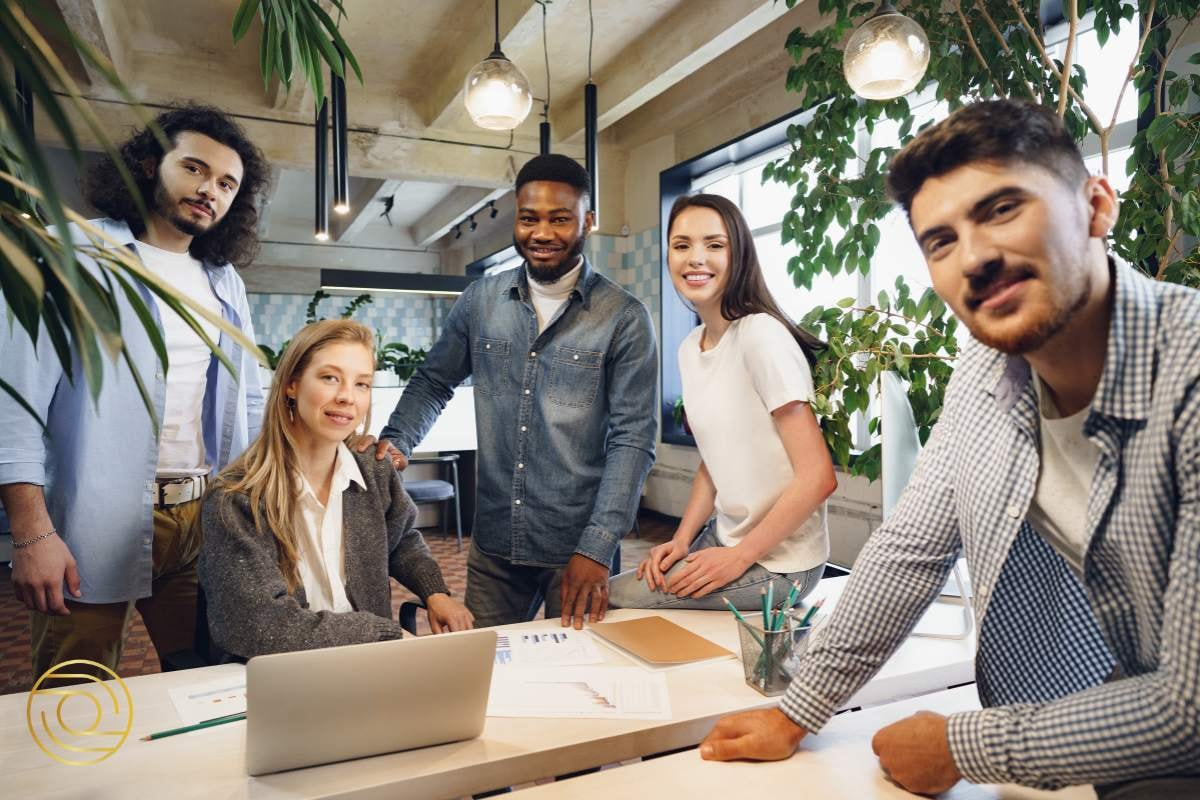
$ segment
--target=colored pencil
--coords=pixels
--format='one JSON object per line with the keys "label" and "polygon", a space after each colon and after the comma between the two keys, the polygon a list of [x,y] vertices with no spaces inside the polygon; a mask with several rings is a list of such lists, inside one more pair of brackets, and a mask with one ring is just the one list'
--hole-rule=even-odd
{"label": "colored pencil", "polygon": [[246,712],[241,712],[229,715],[208,720],[191,725],[150,734],[141,738],[141,741],[151,741],[231,722],[243,720],[246,718]]}
{"label": "colored pencil", "polygon": [[814,603],[809,609],[802,620],[799,627],[803,628],[809,624],[816,612],[823,604],[825,598],[821,598]]}

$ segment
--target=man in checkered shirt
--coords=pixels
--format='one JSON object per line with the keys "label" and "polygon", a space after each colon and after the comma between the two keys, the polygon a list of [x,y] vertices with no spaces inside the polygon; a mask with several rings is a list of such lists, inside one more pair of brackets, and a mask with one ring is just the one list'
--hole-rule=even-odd
{"label": "man in checkered shirt", "polygon": [[1100,798],[1200,797],[1200,391],[1200,293],[1147,278],[1108,254],[1105,241],[1117,218],[1117,198],[1105,177],[1090,177],[1072,140],[1051,110],[1023,102],[997,101],[967,106],[921,134],[893,159],[889,191],[905,209],[928,264],[934,289],[972,333],[947,390],[944,409],[897,509],[865,545],[836,609],[813,643],[779,709],[744,713],[721,720],[700,747],[704,759],[787,759],[807,732],[817,730],[873,675],[911,632],[963,550],[973,577],[979,633],[976,674],[982,709],[945,716],[925,711],[878,731],[872,744],[886,775],[905,789],[934,795],[963,779],[983,783],[1017,783],[1046,789],[1093,783]]}

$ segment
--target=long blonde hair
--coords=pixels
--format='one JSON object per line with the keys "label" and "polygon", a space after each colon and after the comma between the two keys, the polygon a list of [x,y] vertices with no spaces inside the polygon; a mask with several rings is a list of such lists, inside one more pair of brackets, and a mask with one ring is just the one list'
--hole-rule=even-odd
{"label": "long blonde hair", "polygon": [[[307,325],[293,338],[280,359],[265,408],[261,433],[239,458],[222,471],[214,485],[228,492],[238,492],[248,495],[255,527],[261,532],[266,528],[273,535],[277,545],[279,567],[291,593],[300,583],[298,565],[299,555],[295,524],[299,488],[296,478],[300,471],[297,450],[296,428],[303,423],[290,420],[286,386],[300,379],[318,350],[333,343],[354,342],[362,344],[374,355],[374,334],[360,322],[340,320],[325,320]],[[369,408],[361,430],[369,429]]]}

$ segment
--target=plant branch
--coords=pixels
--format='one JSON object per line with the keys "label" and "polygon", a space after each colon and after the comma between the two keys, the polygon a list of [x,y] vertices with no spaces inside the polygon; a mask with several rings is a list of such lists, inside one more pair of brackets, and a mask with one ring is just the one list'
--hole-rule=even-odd
{"label": "plant branch", "polygon": [[1180,43],[1187,30],[1200,12],[1200,7],[1186,21],[1168,48],[1160,63],[1159,73],[1156,80],[1155,89],[1156,116],[1162,112],[1161,103],[1162,89],[1166,74],[1169,61]]}
{"label": "plant branch", "polygon": [[[998,41],[1003,51],[1012,59],[1014,55],[1013,52],[993,19],[984,6],[981,0],[975,0],[975,5],[977,9],[982,15],[987,25]],[[1025,85],[1031,100],[1036,100],[1040,101],[1041,95],[1035,89],[1023,73],[1019,73],[1022,81]]]}
{"label": "plant branch", "polygon": [[826,393],[828,389],[840,387],[841,364],[847,359],[862,354],[873,354],[877,356],[890,356],[894,359],[901,356],[907,359],[933,359],[945,361],[957,361],[958,356],[935,354],[903,354],[893,350],[886,350],[882,348],[865,348],[852,351],[840,356],[834,367],[835,381],[823,385],[817,388],[816,393],[821,394]]}
{"label": "plant branch", "polygon": [[979,63],[986,72],[991,83],[998,88],[1000,87],[982,54],[971,31],[968,21],[963,11],[959,0],[955,0],[954,7],[956,13],[963,26],[964,31],[966,35],[968,45]]}
{"label": "plant branch", "polygon": [[1057,107],[1057,113],[1060,118],[1064,117],[1066,112],[1068,92],[1070,88],[1069,80],[1074,53],[1075,41],[1078,24],[1077,0],[1067,0],[1067,11],[1069,22],[1069,28],[1066,49],[1064,54],[1062,74],[1060,82],[1060,95]]}
{"label": "plant branch", "polygon": [[1143,32],[1121,88],[1118,94],[1117,99],[1110,122],[1106,129],[1110,131],[1115,128],[1120,108],[1125,91],[1132,80],[1140,63],[1141,54],[1152,28],[1151,24],[1156,8],[1157,0],[1150,0],[1145,19],[1142,25]]}
{"label": "plant branch", "polygon": [[920,326],[940,335],[945,332],[939,331],[928,324],[903,314],[879,308],[875,306],[868,307],[851,307],[847,310],[853,312],[859,312],[864,314],[871,313],[876,313],[900,319],[915,325]]}
{"label": "plant branch", "polygon": [[[1069,83],[1069,80],[1064,78],[1064,73],[1060,72],[1050,57],[1042,41],[1027,19],[1017,0],[1009,0],[1009,4],[1015,11],[1022,26],[1029,35],[1044,65],[1051,73],[1055,79],[1061,81],[1094,128],[1098,132],[1103,129],[1103,125],[1090,107]],[[1065,73],[1069,77],[1069,72]]]}

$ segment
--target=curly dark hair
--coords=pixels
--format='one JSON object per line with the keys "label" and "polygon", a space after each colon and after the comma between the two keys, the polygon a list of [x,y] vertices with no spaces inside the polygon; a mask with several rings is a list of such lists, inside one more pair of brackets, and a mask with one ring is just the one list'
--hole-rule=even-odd
{"label": "curly dark hair", "polygon": [[[190,103],[171,109],[157,116],[155,122],[168,140],[175,144],[180,133],[189,132],[202,134],[234,150],[242,161],[244,172],[237,194],[225,216],[213,229],[193,239],[188,252],[197,259],[218,264],[230,263],[242,267],[252,262],[258,251],[258,198],[270,183],[270,169],[260,150],[252,143],[238,124],[226,113],[212,106]],[[88,173],[83,183],[83,193],[89,203],[106,216],[129,223],[136,236],[146,228],[137,205],[112,158],[105,156],[98,161]],[[150,129],[141,129],[119,146],[120,158],[137,183],[143,202],[148,209],[153,207],[159,164],[164,154],[160,141]],[[144,165],[153,160],[156,169],[148,176]]]}

